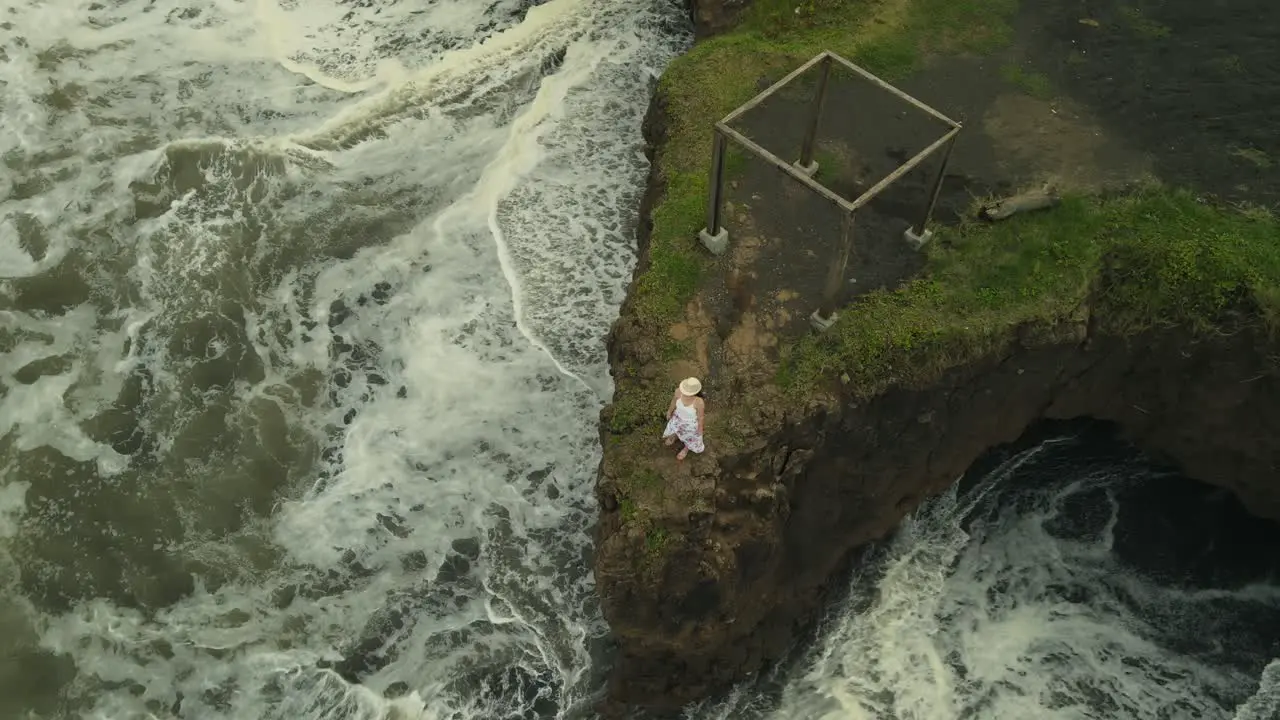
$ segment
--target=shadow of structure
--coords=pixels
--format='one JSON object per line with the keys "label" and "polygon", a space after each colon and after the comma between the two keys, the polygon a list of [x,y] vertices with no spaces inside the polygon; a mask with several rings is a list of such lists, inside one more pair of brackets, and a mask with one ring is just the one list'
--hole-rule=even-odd
{"label": "shadow of structure", "polygon": [[744,305],[772,304],[773,329],[784,334],[803,332],[805,322],[821,330],[834,323],[837,309],[862,292],[893,287],[917,272],[923,262],[918,250],[931,239],[930,223],[947,180],[948,159],[961,128],[958,123],[832,52],[824,52],[761,92],[715,125],[706,227],[699,235],[704,246],[715,255],[730,253],[725,293],[732,306],[719,323],[739,321]]}

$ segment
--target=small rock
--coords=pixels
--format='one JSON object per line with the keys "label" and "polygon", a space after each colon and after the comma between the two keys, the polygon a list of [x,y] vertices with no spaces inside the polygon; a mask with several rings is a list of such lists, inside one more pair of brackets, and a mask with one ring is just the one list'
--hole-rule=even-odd
{"label": "small rock", "polygon": [[425,553],[421,550],[414,550],[401,557],[401,566],[405,572],[413,572],[420,571],[426,568],[429,562]]}
{"label": "small rock", "polygon": [[385,692],[385,696],[389,699],[396,699],[402,697],[408,693],[410,689],[408,684],[403,681],[396,681],[388,686]]}

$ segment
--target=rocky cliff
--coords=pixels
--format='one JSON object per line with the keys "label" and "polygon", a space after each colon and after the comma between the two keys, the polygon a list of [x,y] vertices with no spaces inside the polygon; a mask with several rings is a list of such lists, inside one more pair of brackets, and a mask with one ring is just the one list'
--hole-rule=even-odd
{"label": "rocky cliff", "polygon": [[706,511],[690,512],[656,561],[643,539],[625,531],[607,470],[599,489],[602,512],[597,573],[607,617],[622,646],[610,693],[620,702],[672,708],[721,690],[780,657],[814,615],[839,568],[858,547],[887,533],[925,498],[947,487],[988,448],[1014,440],[1039,419],[1089,417],[1117,422],[1139,446],[1175,462],[1195,477],[1232,490],[1258,515],[1280,519],[1280,370],[1274,360],[1280,347],[1241,318],[1238,330],[1201,338],[1175,329],[1126,339],[1094,335],[1087,326],[1021,329],[1001,351],[949,372],[925,389],[895,388],[869,399],[831,397],[828,403],[775,418],[752,449],[719,459],[706,480],[714,487],[714,504]]}
{"label": "rocky cliff", "polygon": [[[619,645],[606,708],[629,717],[628,705],[669,711],[724,689],[781,657],[815,616],[861,546],[888,533],[924,499],[949,485],[988,448],[1015,440],[1039,419],[1090,417],[1116,422],[1139,446],[1179,464],[1189,474],[1233,491],[1258,515],[1280,519],[1280,366],[1280,344],[1273,331],[1280,316],[1280,252],[1276,251],[1277,226],[1270,216],[1219,213],[1192,197],[1105,206],[1069,202],[1042,220],[943,234],[918,282],[895,276],[849,308],[825,340],[805,346],[795,339],[796,318],[803,327],[806,276],[786,277],[787,286],[764,287],[799,249],[795,217],[809,214],[796,195],[745,175],[729,202],[730,251],[720,258],[707,258],[692,239],[701,223],[709,124],[757,90],[762,76],[794,67],[797,58],[749,45],[766,27],[732,41],[696,50],[664,78],[644,126],[654,168],[641,212],[640,255],[635,281],[607,343],[617,394],[600,418],[603,458],[596,492],[600,507],[595,573],[603,609]],[[708,452],[678,464],[660,445],[661,413],[676,380],[698,373],[708,391]],[[905,1],[874,4],[849,37],[878,43],[887,28],[908,27],[915,37],[955,38],[956,25],[932,27],[932,15],[904,16]],[[729,26],[737,19],[741,3],[703,0],[690,7],[701,37]],[[821,18],[803,17],[788,32],[802,41]],[[804,384],[780,382],[788,365],[808,367]],[[727,93],[725,67],[748,79]],[[1009,122],[987,128],[1009,141]],[[992,27],[989,16],[974,15],[973,27]],[[975,177],[959,149],[955,164]],[[920,262],[898,263],[913,274]]]}

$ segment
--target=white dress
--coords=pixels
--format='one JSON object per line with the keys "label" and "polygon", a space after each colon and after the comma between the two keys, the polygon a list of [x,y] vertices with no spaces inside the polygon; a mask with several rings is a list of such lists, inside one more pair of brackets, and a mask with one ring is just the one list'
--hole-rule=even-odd
{"label": "white dress", "polygon": [[664,439],[675,435],[685,446],[688,450],[697,453],[703,452],[705,447],[702,435],[699,431],[697,419],[697,410],[693,406],[684,404],[683,399],[677,399],[675,410],[667,424],[663,434]]}

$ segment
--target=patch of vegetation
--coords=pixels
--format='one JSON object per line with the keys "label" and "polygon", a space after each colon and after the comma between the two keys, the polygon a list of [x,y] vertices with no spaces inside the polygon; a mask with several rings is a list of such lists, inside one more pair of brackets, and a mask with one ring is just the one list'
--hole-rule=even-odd
{"label": "patch of vegetation", "polygon": [[1211,66],[1223,73],[1229,75],[1235,75],[1245,72],[1243,64],[1240,56],[1233,54],[1217,57],[1210,61]]}
{"label": "patch of vegetation", "polygon": [[1001,67],[1001,75],[1005,81],[1015,86],[1033,98],[1046,99],[1053,97],[1053,89],[1049,79],[1046,75],[1015,64],[1008,64]]}
{"label": "patch of vegetation", "polygon": [[[642,568],[652,568],[661,557],[663,552],[672,542],[673,534],[655,515],[655,510],[661,507],[665,499],[667,490],[663,477],[651,468],[633,467],[628,469],[619,484],[620,494],[618,508],[623,525],[639,529],[644,534],[645,552],[642,558]],[[701,506],[700,501],[691,504]]]}
{"label": "patch of vegetation", "polygon": [[1242,211],[1212,206],[1189,193],[1152,187],[1128,196],[1108,199],[1068,198],[1057,208],[988,225],[978,221],[940,230],[922,276],[896,291],[871,293],[843,311],[835,327],[823,334],[808,336],[789,349],[778,380],[790,388],[813,388],[838,376],[857,394],[873,394],[894,383],[917,384],[930,381],[944,370],[975,359],[1011,341],[1015,328],[1028,325],[1047,328],[1092,314],[1106,331],[1128,335],[1158,326],[1179,325],[1209,331],[1226,311],[1251,303],[1273,329],[1280,320],[1280,223],[1266,211]]}
{"label": "patch of vegetation", "polygon": [[1273,164],[1271,158],[1262,151],[1255,148],[1238,148],[1232,152],[1232,155],[1246,161],[1260,169],[1269,169]]}
{"label": "patch of vegetation", "polygon": [[1152,19],[1145,15],[1141,9],[1134,7],[1120,7],[1119,14],[1124,24],[1136,34],[1149,39],[1162,39],[1171,36],[1171,29],[1167,26]]}
{"label": "patch of vegetation", "polygon": [[[666,483],[661,474],[636,460],[642,456],[626,450],[634,451],[641,449],[638,445],[632,445],[614,456],[620,459],[615,464],[618,476],[619,505],[624,523],[635,522],[644,526],[649,520],[649,510],[665,501],[667,493]],[[654,442],[652,436],[649,441]]]}
{"label": "patch of vegetation", "polygon": [[628,497],[623,497],[619,503],[619,510],[621,518],[624,524],[630,524],[636,522],[639,516],[639,512],[635,500]]}
{"label": "patch of vegetation", "polygon": [[609,432],[616,434],[625,434],[637,428],[662,422],[670,397],[670,389],[652,384],[635,383],[627,393],[618,393],[611,408],[611,414],[608,421]]}
{"label": "patch of vegetation", "polygon": [[671,540],[669,531],[665,528],[660,526],[650,526],[646,531],[645,539],[647,554],[651,556],[659,556]]}
{"label": "patch of vegetation", "polygon": [[687,340],[683,341],[678,341],[669,338],[664,341],[660,350],[660,356],[662,360],[667,361],[675,360],[689,356],[693,349],[693,343]]}
{"label": "patch of vegetation", "polygon": [[671,63],[659,84],[669,120],[667,137],[657,158],[667,192],[654,209],[649,252],[651,265],[633,287],[634,306],[640,320],[661,329],[680,317],[687,302],[697,290],[707,258],[695,239],[704,222],[713,123],[757,93],[760,79],[774,80],[824,50],[832,50],[891,80],[911,72],[930,53],[968,52],[984,53],[1008,44],[1013,34],[1009,22],[1017,8],[1017,0],[800,0],[755,0],[733,31],[699,43],[689,52]]}
{"label": "patch of vegetation", "polygon": [[852,180],[850,176],[852,172],[847,146],[842,143],[824,142],[820,141],[815,144],[813,158],[818,164],[817,179],[829,184]]}

